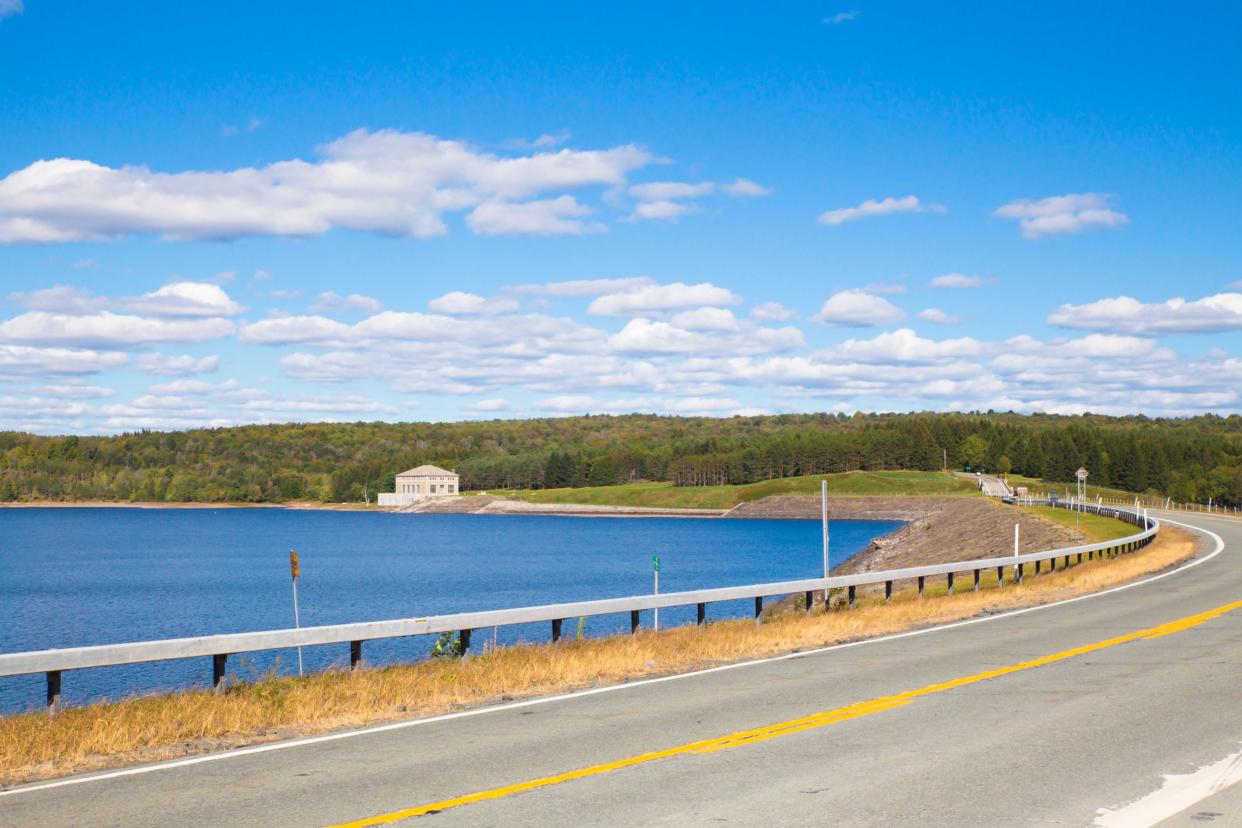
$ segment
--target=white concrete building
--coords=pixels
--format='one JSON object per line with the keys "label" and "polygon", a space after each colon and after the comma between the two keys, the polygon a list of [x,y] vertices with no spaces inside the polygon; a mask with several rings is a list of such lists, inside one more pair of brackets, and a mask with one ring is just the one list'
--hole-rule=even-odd
{"label": "white concrete building", "polygon": [[455,496],[459,494],[459,474],[430,465],[423,465],[395,475],[395,493],[379,493],[377,503],[381,506],[406,506],[425,498]]}

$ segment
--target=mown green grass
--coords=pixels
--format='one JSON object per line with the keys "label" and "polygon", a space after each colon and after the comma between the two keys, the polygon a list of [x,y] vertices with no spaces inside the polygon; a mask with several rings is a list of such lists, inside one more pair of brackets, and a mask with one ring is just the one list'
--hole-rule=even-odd
{"label": "mown green grass", "polygon": [[[1095,542],[1115,539],[1137,533],[1139,529],[1132,525],[1113,518],[1084,512],[1080,514],[1066,509],[1043,506],[1029,507],[1031,511],[1049,520],[1070,528],[1075,528],[1091,541]],[[1080,517],[1080,523],[1075,523]]]}
{"label": "mown green grass", "polygon": [[669,508],[729,509],[739,504],[773,495],[815,495],[820,492],[820,480],[827,479],[830,494],[841,496],[975,496],[979,492],[972,481],[936,472],[914,471],[859,471],[818,476],[791,477],[738,486],[679,487],[667,482],[648,482],[610,486],[495,492],[534,503],[562,503]]}
{"label": "mown green grass", "polygon": [[[1008,481],[1011,487],[1026,486],[1030,489],[1032,495],[1055,491],[1062,497],[1068,489],[1070,496],[1074,496],[1076,492],[1076,487],[1074,483],[1054,483],[1035,478],[1014,474],[1008,474]],[[1087,499],[1094,499],[1098,497],[1128,500],[1133,501],[1134,493],[1114,488],[1093,485],[1088,483],[1086,490]]]}

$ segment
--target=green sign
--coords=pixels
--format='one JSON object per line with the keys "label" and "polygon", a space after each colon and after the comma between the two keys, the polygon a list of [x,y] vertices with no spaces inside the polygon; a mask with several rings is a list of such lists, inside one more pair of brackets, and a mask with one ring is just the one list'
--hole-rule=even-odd
{"label": "green sign", "polygon": [[652,561],[653,571],[658,572],[660,571],[660,561],[658,556],[653,556]]}

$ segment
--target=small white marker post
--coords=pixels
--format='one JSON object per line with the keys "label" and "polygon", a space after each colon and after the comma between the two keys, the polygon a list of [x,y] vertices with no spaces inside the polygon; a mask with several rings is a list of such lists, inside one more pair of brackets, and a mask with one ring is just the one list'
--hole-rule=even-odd
{"label": "small white marker post", "polygon": [[[300,568],[298,555],[295,550],[290,550],[290,561],[295,629],[300,629],[300,625],[298,605],[297,582],[300,575]],[[301,646],[297,646],[298,662],[298,672],[299,676],[303,676],[303,659]]]}
{"label": "small white marker post", "polygon": [[[659,592],[659,583],[660,561],[658,556],[652,556],[652,562],[654,582],[653,594],[658,596]],[[659,607],[653,609],[653,629],[658,632],[659,628]]]}
{"label": "small white marker post", "polygon": [[[828,579],[830,570],[829,551],[829,516],[827,504],[827,480],[821,480],[821,508],[822,530],[823,564],[823,578]],[[826,585],[824,592],[825,611],[829,605],[829,589]]]}
{"label": "small white marker post", "polygon": [[1015,522],[1014,529],[1014,554],[1015,558],[1014,571],[1014,576],[1015,584],[1018,580],[1018,564],[1017,559],[1019,555],[1019,524]]}

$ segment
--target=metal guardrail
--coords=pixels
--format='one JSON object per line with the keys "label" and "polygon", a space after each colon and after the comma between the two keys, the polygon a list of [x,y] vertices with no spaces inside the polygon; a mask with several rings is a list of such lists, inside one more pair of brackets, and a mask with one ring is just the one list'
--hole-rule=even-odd
{"label": "metal guardrail", "polygon": [[[1014,566],[1014,579],[1021,583],[1026,565],[1034,563],[1036,575],[1047,560],[1053,570],[1061,557],[1068,568],[1071,557],[1111,556],[1139,549],[1155,538],[1160,522],[1137,511],[1083,503],[1080,510],[1112,517],[1142,527],[1140,532],[1117,540],[1024,554],[849,575],[720,588],[383,621],[217,635],[0,654],[0,676],[46,673],[48,712],[54,714],[60,707],[62,671],[211,656],[214,688],[223,690],[227,660],[230,654],[307,646],[349,643],[351,669],[360,666],[364,641],[450,632],[460,632],[462,652],[467,652],[473,629],[537,622],[551,622],[551,640],[559,640],[564,619],[630,612],[631,632],[640,628],[640,611],[697,604],[697,623],[705,623],[708,603],[753,598],[755,618],[760,616],[765,598],[805,592],[808,612],[812,605],[813,592],[847,589],[847,605],[853,609],[857,587],[885,584],[885,600],[891,601],[894,582],[916,580],[921,598],[927,577],[945,576],[951,593],[956,572],[973,572],[973,589],[979,590],[981,571],[996,568],[999,586],[1004,586],[1004,569]],[[1048,504],[1070,509],[1080,505],[1061,502]],[[1044,503],[1022,499],[1021,504]]]}

